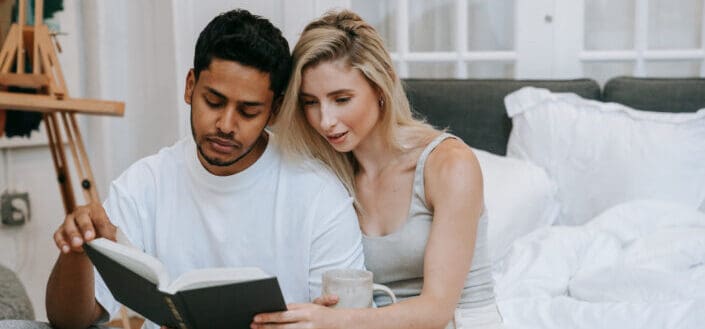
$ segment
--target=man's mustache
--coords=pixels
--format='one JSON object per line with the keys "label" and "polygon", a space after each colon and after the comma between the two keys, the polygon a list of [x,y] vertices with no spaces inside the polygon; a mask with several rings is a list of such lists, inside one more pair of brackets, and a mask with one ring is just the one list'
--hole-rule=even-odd
{"label": "man's mustache", "polygon": [[214,134],[209,134],[205,136],[206,139],[211,140],[216,140],[225,141],[238,147],[242,147],[242,144],[234,138],[234,134],[233,133],[227,134],[225,134],[221,132],[218,132]]}

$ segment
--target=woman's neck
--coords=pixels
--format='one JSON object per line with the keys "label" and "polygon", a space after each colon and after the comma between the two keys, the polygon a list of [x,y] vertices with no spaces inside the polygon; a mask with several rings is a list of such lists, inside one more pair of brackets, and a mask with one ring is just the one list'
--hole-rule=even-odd
{"label": "woman's neck", "polygon": [[353,154],[359,166],[359,172],[368,176],[375,177],[399,160],[400,152],[391,145],[386,140],[381,134],[379,130],[375,130],[353,150]]}

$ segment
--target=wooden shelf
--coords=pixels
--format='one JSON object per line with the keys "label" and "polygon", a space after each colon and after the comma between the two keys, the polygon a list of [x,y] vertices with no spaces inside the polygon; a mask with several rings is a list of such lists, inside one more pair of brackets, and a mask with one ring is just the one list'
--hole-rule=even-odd
{"label": "wooden shelf", "polygon": [[62,100],[58,100],[51,96],[45,95],[25,94],[21,94],[9,92],[0,92],[0,108],[22,110],[33,111],[45,113],[49,113],[58,111],[73,112],[79,112],[85,114],[96,114],[103,115],[122,116],[124,112],[124,103],[120,102],[88,99],[68,98]]}

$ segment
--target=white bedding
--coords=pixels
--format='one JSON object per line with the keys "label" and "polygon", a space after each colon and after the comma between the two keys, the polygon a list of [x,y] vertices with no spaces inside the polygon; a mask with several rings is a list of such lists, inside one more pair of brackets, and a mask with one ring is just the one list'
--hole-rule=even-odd
{"label": "white bedding", "polygon": [[495,267],[497,300],[507,328],[705,328],[705,214],[676,204],[656,201],[634,201],[613,207],[582,226],[563,227],[557,226],[540,229],[515,241],[507,255]]}

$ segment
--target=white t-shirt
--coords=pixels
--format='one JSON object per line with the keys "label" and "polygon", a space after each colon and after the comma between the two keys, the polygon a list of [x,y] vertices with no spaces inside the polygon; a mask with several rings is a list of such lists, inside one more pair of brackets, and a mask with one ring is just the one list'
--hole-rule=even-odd
{"label": "white t-shirt", "polygon": [[[277,143],[276,136],[270,133],[269,143],[261,157],[246,170],[230,176],[215,176],[208,172],[197,159],[197,147],[190,135],[173,145],[135,163],[111,184],[109,195],[104,205],[110,220],[124,232],[132,244],[162,261],[172,278],[192,269],[219,267],[258,267],[277,277],[286,302],[308,302],[320,295],[322,272],[335,268],[364,268],[364,263],[360,231],[351,198],[335,175],[314,161],[295,163],[283,157]],[[119,312],[119,306],[96,271],[95,287],[96,299],[113,317]],[[159,328],[150,323],[147,328]]]}

